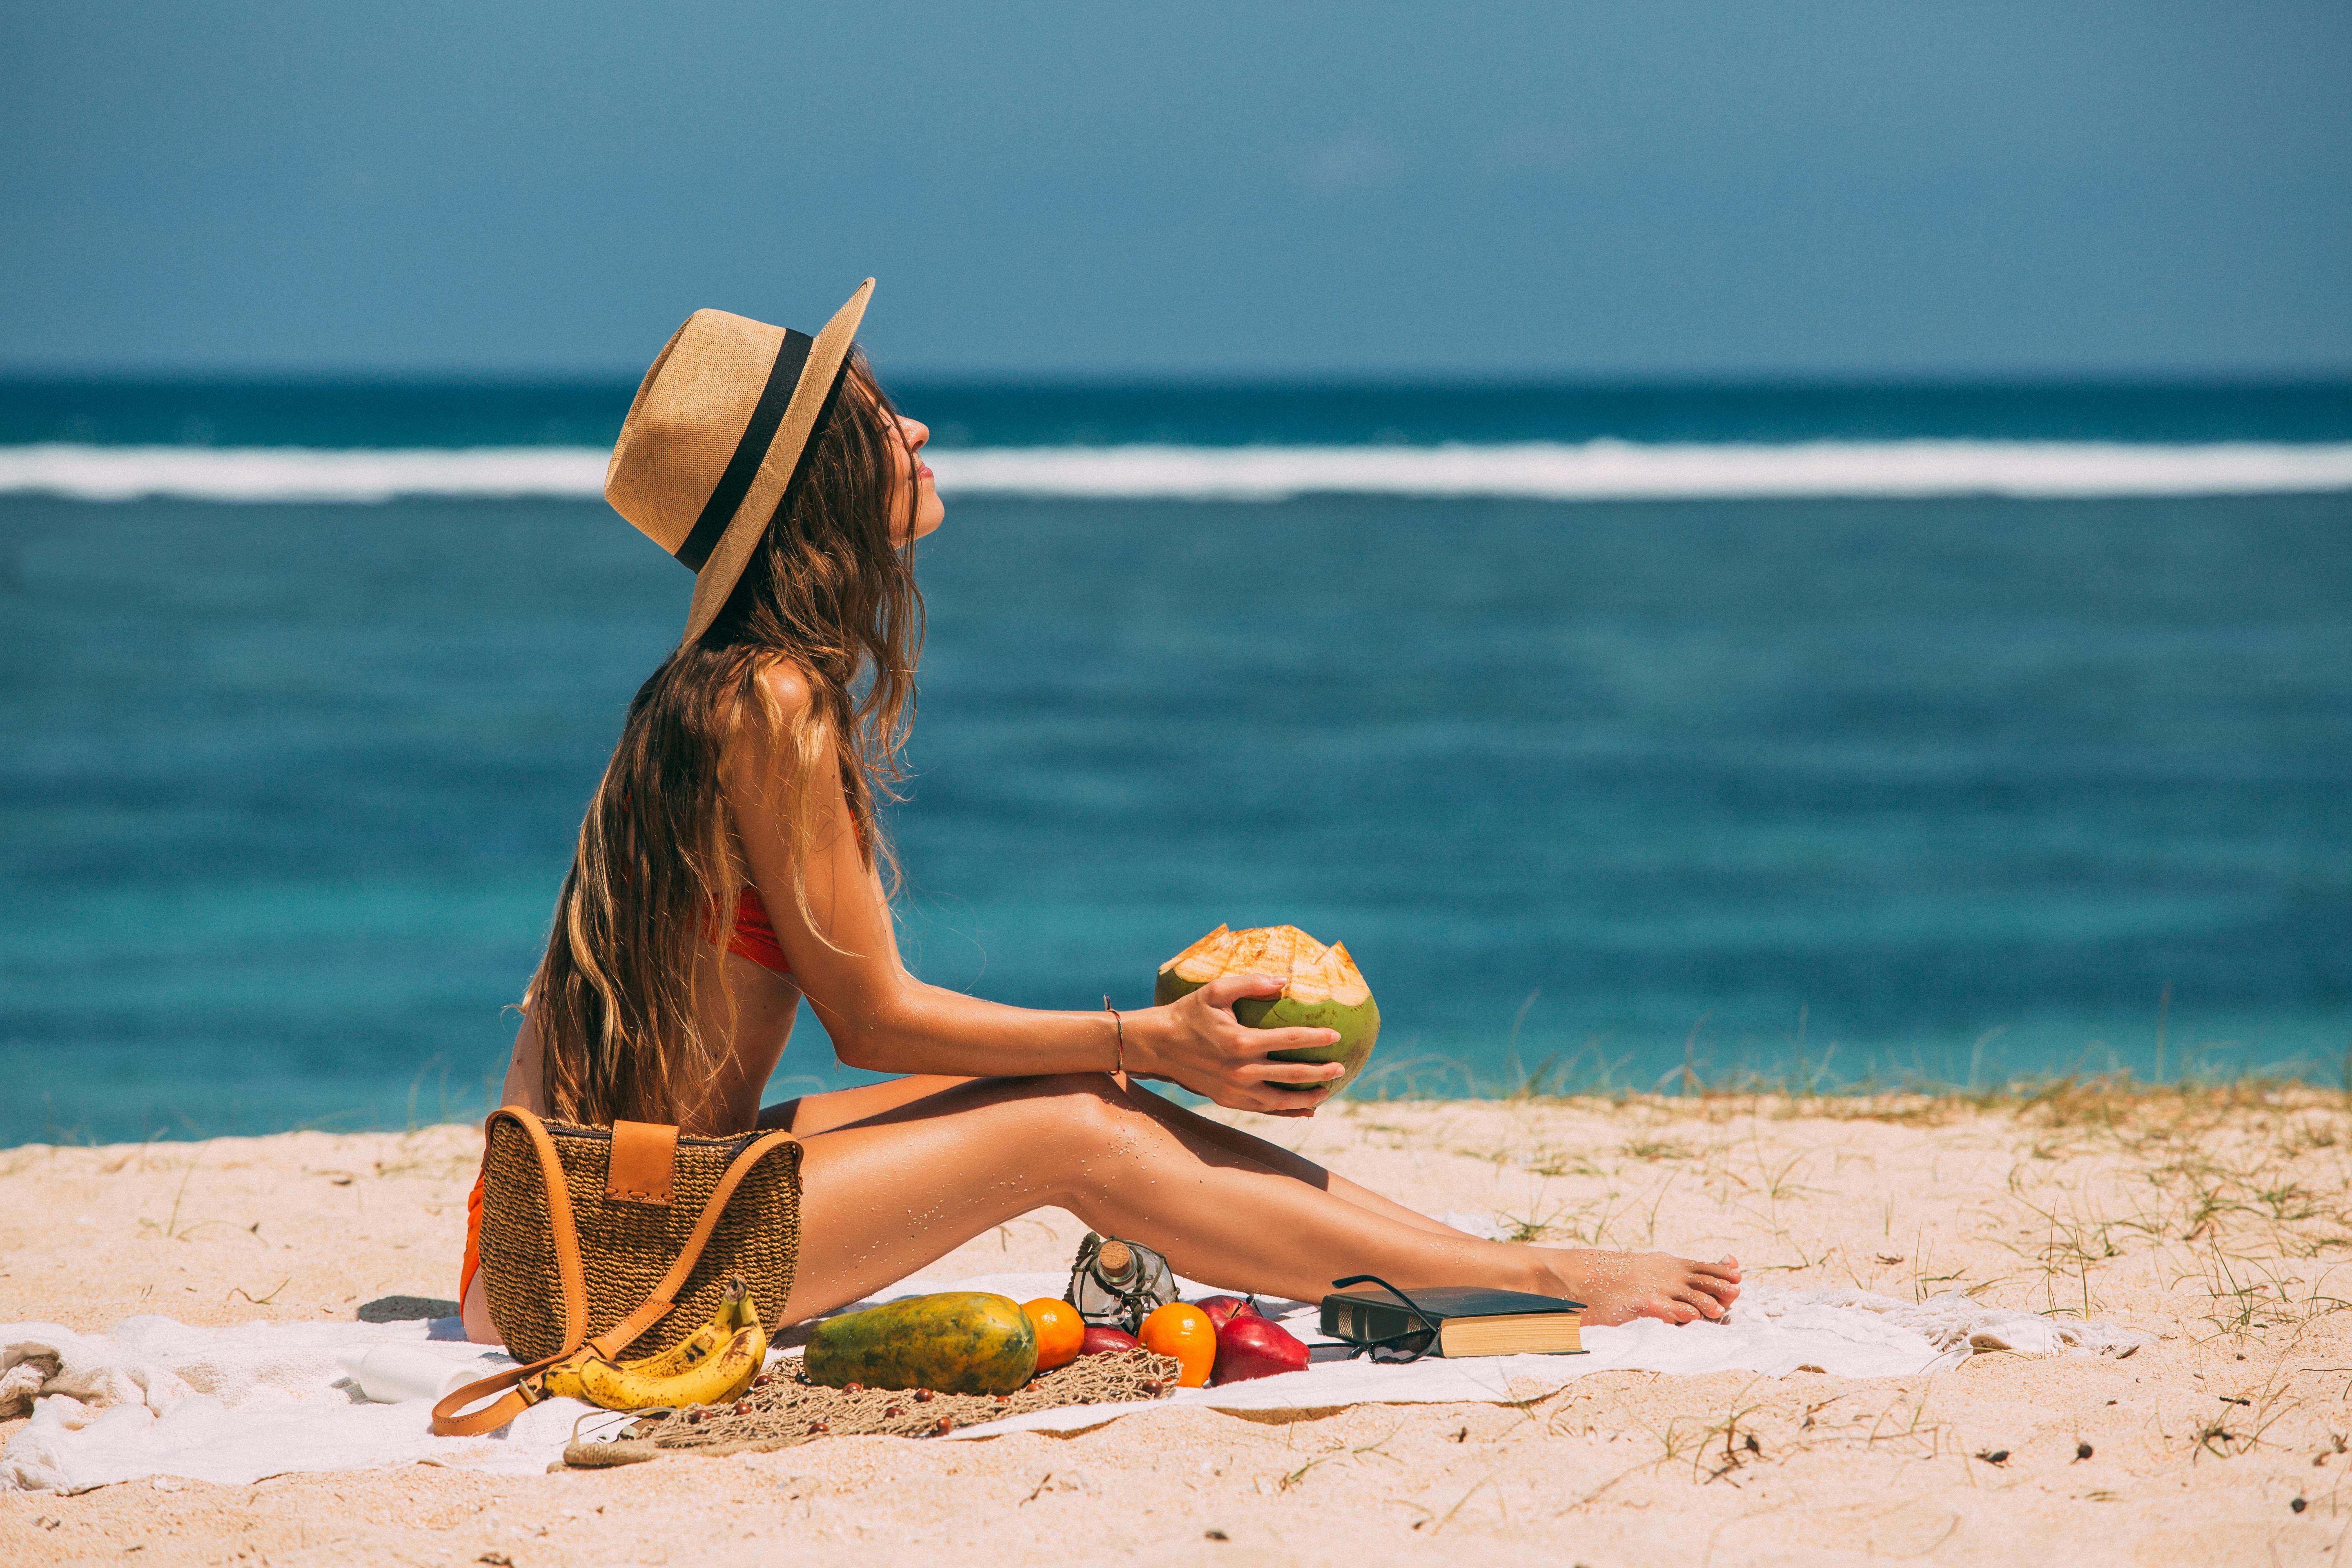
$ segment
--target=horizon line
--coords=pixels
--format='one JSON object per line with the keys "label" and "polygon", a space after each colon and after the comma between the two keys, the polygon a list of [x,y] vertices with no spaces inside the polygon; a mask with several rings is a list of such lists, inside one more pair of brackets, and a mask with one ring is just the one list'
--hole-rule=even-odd
{"label": "horizon line", "polygon": [[[1332,371],[1066,370],[1032,373],[892,370],[884,378],[892,384],[937,390],[1003,391],[1197,390],[1202,391],[1964,391],[2000,388],[2141,390],[2352,390],[2352,364],[2335,369],[2242,369],[2118,368],[2101,370],[1734,371]],[[0,389],[118,386],[234,388],[283,385],[499,389],[628,387],[642,378],[643,370],[313,367],[248,368],[0,367]]]}

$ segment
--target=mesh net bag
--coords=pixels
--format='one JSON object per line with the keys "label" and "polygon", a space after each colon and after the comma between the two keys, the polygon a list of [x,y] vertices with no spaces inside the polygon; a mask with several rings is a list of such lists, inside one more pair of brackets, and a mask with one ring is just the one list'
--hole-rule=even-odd
{"label": "mesh net bag", "polygon": [[937,1392],[824,1387],[805,1382],[796,1366],[764,1376],[736,1404],[646,1415],[611,1442],[575,1442],[566,1449],[565,1463],[581,1468],[631,1463],[674,1452],[693,1452],[713,1457],[790,1447],[823,1438],[853,1436],[935,1436],[996,1419],[1070,1405],[1136,1402],[1166,1398],[1177,1388],[1181,1367],[1176,1360],[1139,1349],[1087,1356],[1037,1376],[1010,1395],[955,1394]]}

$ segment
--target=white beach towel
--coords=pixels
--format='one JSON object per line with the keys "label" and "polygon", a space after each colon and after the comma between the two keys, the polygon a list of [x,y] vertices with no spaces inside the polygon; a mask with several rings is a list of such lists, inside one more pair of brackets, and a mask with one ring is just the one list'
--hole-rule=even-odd
{"label": "white beach towel", "polygon": [[34,1397],[33,1420],[0,1448],[0,1488],[73,1492],[157,1473],[236,1485],[290,1471],[345,1469],[423,1462],[509,1473],[544,1471],[586,1406],[564,1400],[532,1408],[498,1436],[467,1439],[437,1439],[430,1434],[430,1403],[370,1404],[358,1397],[338,1355],[384,1342],[411,1343],[489,1372],[511,1362],[464,1342],[458,1320],[190,1327],[162,1317],[128,1318],[110,1334],[86,1336],[47,1322],[0,1325],[0,1417],[22,1415],[26,1394]]}
{"label": "white beach towel", "polygon": [[[0,1449],[0,1489],[77,1491],[154,1474],[241,1485],[275,1474],[425,1463],[501,1473],[540,1472],[559,1458],[580,1416],[593,1415],[590,1430],[616,1424],[577,1401],[550,1400],[491,1437],[434,1438],[428,1401],[371,1405],[361,1400],[337,1358],[381,1343],[403,1343],[490,1372],[508,1359],[465,1342],[456,1319],[373,1324],[351,1322],[190,1327],[159,1317],[134,1317],[102,1336],[45,1323],[0,1324],[0,1418],[20,1415],[31,1402],[34,1418]],[[1591,1354],[1447,1360],[1376,1365],[1363,1360],[1318,1362],[1302,1372],[1217,1388],[1181,1390],[1171,1401],[1058,1408],[971,1427],[952,1438],[973,1439],[1014,1430],[1074,1429],[1178,1403],[1225,1409],[1336,1407],[1362,1403],[1503,1402],[1541,1395],[1591,1372],[1615,1368],[1690,1374],[1732,1370],[1780,1376],[1804,1368],[1848,1377],[1910,1376],[1952,1365],[1984,1349],[2029,1354],[2124,1353],[2152,1337],[2108,1324],[2061,1322],[1980,1305],[1956,1292],[1916,1304],[1848,1289],[1790,1290],[1750,1285],[1726,1321],[1675,1327],[1654,1321],[1584,1331]],[[908,1279],[874,1300],[945,1289],[991,1290],[1023,1300],[1062,1293],[1063,1274],[1007,1273],[952,1281]],[[1313,1307],[1267,1302],[1300,1337],[1318,1342]]]}

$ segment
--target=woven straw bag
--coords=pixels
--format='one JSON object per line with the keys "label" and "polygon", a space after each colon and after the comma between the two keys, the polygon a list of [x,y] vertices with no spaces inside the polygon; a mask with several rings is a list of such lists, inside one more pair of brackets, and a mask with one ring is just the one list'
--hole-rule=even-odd
{"label": "woven straw bag", "polygon": [[[609,1130],[544,1121],[528,1110],[509,1105],[487,1121],[480,1263],[491,1318],[509,1352],[523,1363],[456,1391],[435,1406],[436,1434],[470,1436],[503,1426],[538,1397],[527,1380],[561,1363],[653,1353],[689,1332],[712,1314],[729,1276],[744,1278],[765,1323],[780,1325],[791,1290],[799,1237],[800,1143],[785,1131],[713,1138],[681,1136],[674,1127],[619,1121]],[[504,1396],[480,1410],[458,1413],[493,1392]]]}

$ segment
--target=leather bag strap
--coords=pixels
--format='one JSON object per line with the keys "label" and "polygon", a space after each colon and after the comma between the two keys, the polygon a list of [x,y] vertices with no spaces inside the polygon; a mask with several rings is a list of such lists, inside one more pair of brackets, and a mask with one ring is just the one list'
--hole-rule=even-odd
{"label": "leather bag strap", "polygon": [[[584,1272],[577,1241],[576,1226],[560,1163],[542,1120],[526,1108],[508,1105],[493,1111],[485,1122],[486,1142],[502,1117],[520,1127],[531,1141],[545,1190],[551,1232],[563,1299],[565,1325],[562,1351],[541,1361],[508,1368],[463,1386],[436,1403],[431,1428],[436,1436],[475,1436],[501,1428],[536,1400],[520,1384],[575,1353],[585,1337],[588,1320]],[[504,1396],[482,1409],[458,1414],[466,1406],[488,1394],[502,1392]]]}
{"label": "leather bag strap", "polygon": [[588,1318],[584,1269],[578,1245],[576,1226],[561,1163],[542,1119],[523,1107],[509,1105],[492,1113],[489,1122],[504,1117],[521,1127],[531,1141],[539,1162],[548,1206],[551,1243],[554,1247],[564,1304],[565,1324],[563,1342],[567,1351],[579,1345],[587,1334]]}
{"label": "leather bag strap", "polygon": [[[572,1210],[560,1163],[542,1120],[526,1109],[509,1106],[493,1112],[485,1127],[505,1116],[530,1135],[545,1182],[551,1226],[565,1300],[564,1349],[538,1362],[509,1368],[459,1388],[435,1404],[431,1428],[436,1436],[476,1436],[500,1428],[537,1400],[523,1384],[532,1377],[569,1360],[612,1356],[672,1310],[677,1294],[698,1260],[735,1191],[765,1154],[795,1139],[782,1130],[760,1137],[732,1161],[705,1206],[678,1257],[648,1298],[613,1329],[586,1340],[587,1307],[584,1277]],[[460,1414],[464,1407],[491,1394],[502,1394],[492,1405]]]}
{"label": "leather bag strap", "polygon": [[[466,1384],[437,1401],[432,1412],[432,1433],[437,1436],[470,1436],[485,1434],[504,1426],[538,1399],[520,1384],[564,1361],[575,1352],[562,1352],[534,1363],[505,1368],[488,1377]],[[466,1405],[492,1394],[503,1394],[496,1402],[483,1408],[458,1414]]]}

